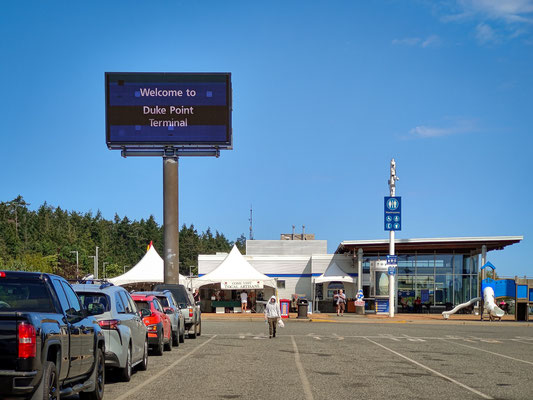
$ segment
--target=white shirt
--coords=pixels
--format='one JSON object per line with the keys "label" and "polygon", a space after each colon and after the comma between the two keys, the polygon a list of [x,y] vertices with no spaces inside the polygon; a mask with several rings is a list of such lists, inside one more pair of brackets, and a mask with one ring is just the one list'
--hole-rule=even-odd
{"label": "white shirt", "polygon": [[243,292],[240,294],[241,298],[241,302],[247,302],[247,293],[245,292]]}

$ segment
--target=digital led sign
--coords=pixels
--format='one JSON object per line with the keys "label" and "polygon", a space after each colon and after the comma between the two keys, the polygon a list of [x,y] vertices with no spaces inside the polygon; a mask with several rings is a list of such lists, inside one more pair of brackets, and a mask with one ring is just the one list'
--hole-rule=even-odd
{"label": "digital led sign", "polygon": [[106,144],[111,149],[154,147],[175,147],[232,148],[231,109],[231,73],[106,73]]}

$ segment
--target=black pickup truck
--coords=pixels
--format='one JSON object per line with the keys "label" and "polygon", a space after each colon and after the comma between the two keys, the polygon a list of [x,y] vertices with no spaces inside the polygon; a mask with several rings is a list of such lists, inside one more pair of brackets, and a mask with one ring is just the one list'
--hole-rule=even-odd
{"label": "black pickup truck", "polygon": [[81,399],[99,400],[103,398],[105,372],[104,355],[104,337],[98,324],[92,315],[104,311],[97,307],[93,310],[84,309],[75,292],[64,278],[50,274],[8,271],[0,271],[0,399],[30,398],[35,399],[57,399],[61,396],[79,393]]}

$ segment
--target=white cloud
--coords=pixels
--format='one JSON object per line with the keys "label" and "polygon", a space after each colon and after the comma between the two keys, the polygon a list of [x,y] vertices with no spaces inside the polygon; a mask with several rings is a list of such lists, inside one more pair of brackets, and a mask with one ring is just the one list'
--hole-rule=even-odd
{"label": "white cloud", "polygon": [[412,37],[392,40],[392,45],[411,46],[419,46],[424,48],[436,45],[440,43],[440,38],[436,35],[430,35],[425,39],[417,37]]}
{"label": "white cloud", "polygon": [[495,31],[488,25],[484,23],[481,23],[477,25],[476,30],[476,37],[478,41],[482,44],[485,44],[493,42],[499,42],[499,38]]}
{"label": "white cloud", "polygon": [[465,120],[457,120],[454,124],[450,126],[442,127],[422,125],[417,126],[409,131],[410,137],[413,138],[432,138],[448,136],[473,132],[477,130],[473,122]]}
{"label": "white cloud", "polygon": [[503,20],[507,22],[526,22],[533,23],[533,0],[459,0],[458,4],[463,10],[462,16],[480,15],[493,20]]}
{"label": "white cloud", "polygon": [[399,45],[414,46],[419,44],[421,40],[420,38],[404,38],[402,39],[394,39],[392,42],[393,45]]}
{"label": "white cloud", "polygon": [[476,37],[480,43],[484,44],[491,43],[500,42],[504,39],[512,39],[527,33],[530,27],[533,26],[533,0],[455,0],[453,3],[448,3],[448,13],[451,4],[454,13],[446,15],[442,20],[459,22],[466,21],[476,21]]}
{"label": "white cloud", "polygon": [[440,38],[436,35],[430,35],[429,37],[424,40],[421,44],[421,45],[423,48],[428,47],[434,45],[436,45],[440,43]]}

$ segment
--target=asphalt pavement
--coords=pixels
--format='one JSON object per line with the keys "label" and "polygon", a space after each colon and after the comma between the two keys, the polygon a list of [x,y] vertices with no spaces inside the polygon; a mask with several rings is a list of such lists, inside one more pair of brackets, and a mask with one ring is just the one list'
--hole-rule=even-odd
{"label": "asphalt pavement", "polygon": [[355,319],[349,324],[347,320],[316,322],[287,321],[285,328],[279,329],[277,338],[269,339],[266,324],[260,320],[206,320],[202,322],[202,335],[196,339],[186,339],[185,343],[161,356],[150,356],[147,372],[136,372],[129,383],[116,382],[109,378],[105,388],[105,399],[121,400],[172,399],[324,399],[328,398],[357,399],[533,399],[533,328],[527,324],[508,323],[430,324],[406,323],[358,323]]}

